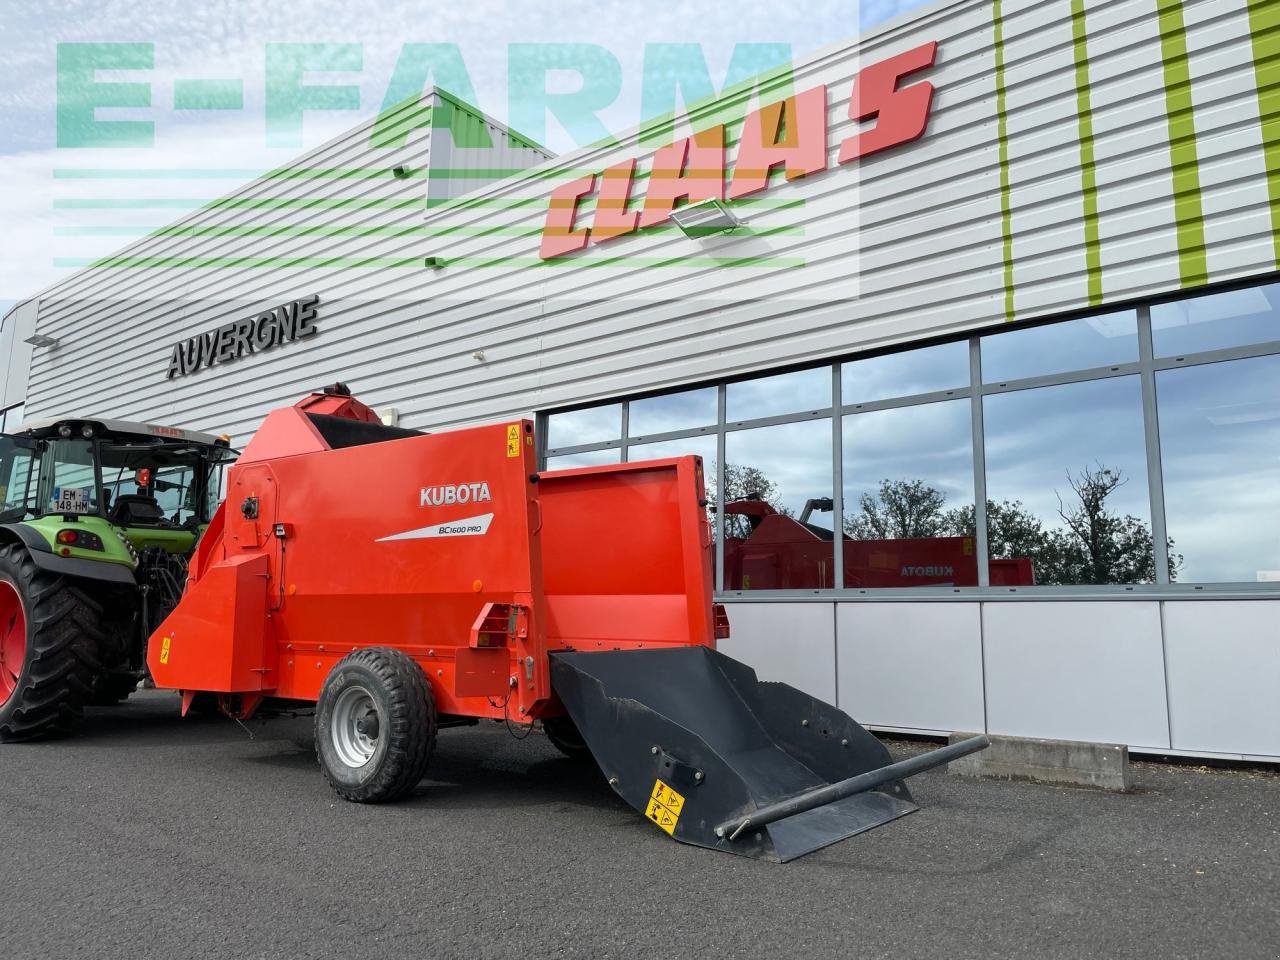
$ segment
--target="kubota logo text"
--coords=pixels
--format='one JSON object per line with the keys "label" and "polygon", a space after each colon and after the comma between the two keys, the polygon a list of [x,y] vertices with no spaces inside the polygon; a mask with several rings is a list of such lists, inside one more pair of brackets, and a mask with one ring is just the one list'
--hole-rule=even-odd
{"label": "kubota logo text", "polygon": [[913,577],[954,577],[954,567],[950,565],[908,566],[902,566],[900,576],[904,578]]}
{"label": "kubota logo text", "polygon": [[438,506],[486,502],[492,499],[489,485],[484,481],[451,485],[447,484],[421,488],[420,506]]}

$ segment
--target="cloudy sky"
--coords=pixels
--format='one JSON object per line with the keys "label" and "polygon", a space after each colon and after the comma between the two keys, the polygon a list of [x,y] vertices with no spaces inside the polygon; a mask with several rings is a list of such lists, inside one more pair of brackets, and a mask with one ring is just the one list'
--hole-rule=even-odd
{"label": "cloudy sky", "polygon": [[[922,5],[923,0],[823,0],[795,5],[749,0],[670,0],[660,4],[634,0],[566,0],[540,5],[494,0],[426,6],[399,0],[363,5],[337,0],[307,0],[292,4],[264,4],[254,0],[210,0],[196,5],[167,0],[0,0],[0,30],[8,47],[0,82],[0,205],[0,306],[38,290],[89,259],[112,252],[150,229],[171,222],[197,201],[225,195],[253,172],[271,168],[374,114],[384,105],[407,44],[456,44],[466,83],[482,109],[501,120],[521,111],[521,83],[509,84],[509,61],[514,44],[581,44],[602,72],[601,84],[619,78],[617,93],[600,112],[601,127],[617,133],[644,119],[643,82],[646,44],[698,44],[714,85],[721,85],[741,45],[754,44],[739,63],[805,55]],[[98,108],[95,119],[152,122],[153,144],[136,148],[58,144],[60,81],[64,105],[75,81],[69,61],[58,61],[59,43],[135,43],[154,62],[150,69],[96,71],[95,81],[146,83],[151,106]],[[300,141],[278,147],[268,144],[265,102],[268,43],[346,44],[342,72],[307,76],[306,82],[348,85],[347,108],[307,112]],[[231,80],[243,103],[239,109],[175,109],[175,80]],[[541,117],[528,132],[560,153],[580,144],[590,130],[569,131]],[[549,72],[547,90],[567,93],[583,82],[572,69]]]}

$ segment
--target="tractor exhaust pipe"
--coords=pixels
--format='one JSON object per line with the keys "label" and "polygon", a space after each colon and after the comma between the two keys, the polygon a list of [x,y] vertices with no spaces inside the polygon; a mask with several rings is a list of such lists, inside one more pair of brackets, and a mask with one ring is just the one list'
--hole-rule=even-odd
{"label": "tractor exhaust pipe", "polygon": [[977,736],[813,790],[758,809],[745,818],[734,818],[715,827],[715,836],[733,841],[748,828],[758,828],[775,822],[837,801],[938,767],[952,761],[987,748],[991,744],[987,736]]}

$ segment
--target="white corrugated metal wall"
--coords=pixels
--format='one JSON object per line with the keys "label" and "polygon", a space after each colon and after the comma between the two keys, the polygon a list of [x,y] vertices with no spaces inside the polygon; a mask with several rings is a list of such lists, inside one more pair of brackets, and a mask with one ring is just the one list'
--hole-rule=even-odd
{"label": "white corrugated metal wall", "polygon": [[[398,406],[412,425],[454,424],[820,358],[1007,320],[1005,293],[1012,286],[1013,317],[1021,319],[1079,308],[1091,302],[1082,189],[1080,95],[1083,81],[1091,98],[1100,288],[1108,299],[1156,294],[1180,286],[1178,228],[1173,198],[1166,72],[1155,0],[1085,3],[1083,44],[1073,34],[1072,3],[948,3],[854,44],[826,50],[795,68],[792,91],[828,84],[832,149],[854,129],[844,112],[856,68],[936,38],[939,61],[927,76],[938,88],[927,134],[917,143],[782,186],[738,206],[751,227],[746,235],[691,241],[669,226],[614,241],[552,265],[537,260],[546,194],[564,179],[653,151],[633,134],[604,149],[589,149],[422,213],[420,182],[385,176],[396,163],[437,172],[446,169],[424,157],[426,134],[397,151],[369,151],[367,125],[301,160],[299,166],[383,173],[371,176],[266,179],[187,222],[205,228],[280,230],[279,236],[176,235],[145,241],[126,251],[129,257],[207,258],[194,265],[101,267],[80,272],[42,296],[39,330],[73,344],[76,330],[107,334],[117,348],[105,357],[91,342],[37,353],[29,399],[33,413],[92,408],[245,434],[268,407],[326,379],[347,378],[381,406]],[[1275,269],[1246,0],[1185,2],[1210,281]],[[323,296],[321,337],[172,383],[164,378],[171,343],[247,311],[312,291]],[[995,43],[997,23],[1002,35],[1007,166],[1002,168]],[[1008,174],[1010,256],[1003,251],[1001,170]],[[471,187],[455,154],[445,176]],[[444,269],[423,268],[423,256],[445,257]]]}
{"label": "white corrugated metal wall", "polygon": [[[937,39],[936,98],[925,138],[851,167],[835,167],[737,205],[749,228],[727,237],[691,241],[668,224],[546,264],[536,254],[548,193],[559,183],[654,150],[633,134],[422,210],[398,201],[422,192],[387,178],[257,184],[264,196],[344,201],[342,217],[318,206],[288,224],[368,231],[256,238],[196,236],[144,242],[129,255],[159,249],[181,257],[271,256],[270,264],[111,266],[83,271],[41,296],[39,328],[65,345],[36,353],[28,413],[88,410],[247,435],[265,411],[327,381],[346,379],[374,406],[398,408],[408,426],[435,427],[508,416],[848,354],[852,352],[1276,271],[1276,221],[1259,89],[1259,27],[1248,0],[965,0],[944,4],[797,64],[789,85],[775,85],[735,111],[825,82],[832,149],[854,130],[845,110],[858,67]],[[1170,601],[1002,603],[828,602],[735,605],[733,647],[770,673],[839,699],[860,718],[882,726],[937,730],[980,725],[1002,732],[1120,740],[1145,749],[1280,756],[1275,709],[1263,697],[1224,698],[1226,686],[1248,691],[1280,673],[1274,601]],[[319,337],[170,382],[164,376],[172,343],[242,314],[311,292],[323,297]],[[300,166],[391,166],[385,153],[369,158],[364,129],[300,161]],[[803,619],[805,656],[769,654],[769,634]],[[885,637],[910,638],[919,672],[896,671]],[[225,222],[270,227],[282,215],[269,207],[225,214]],[[1231,635],[1233,658],[1206,660],[1213,625]],[[482,162],[457,151],[444,180],[473,185],[457,164]],[[393,161],[421,167],[426,159],[409,147]],[[223,223],[216,210],[198,215],[200,223]],[[428,255],[445,258],[440,270],[421,265]],[[675,133],[710,123],[699,114]]]}

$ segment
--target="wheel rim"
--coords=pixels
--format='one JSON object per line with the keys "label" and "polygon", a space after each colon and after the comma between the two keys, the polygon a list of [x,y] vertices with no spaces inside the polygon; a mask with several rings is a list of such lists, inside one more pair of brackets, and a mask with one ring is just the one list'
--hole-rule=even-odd
{"label": "wheel rim", "polygon": [[27,641],[27,629],[25,611],[19,594],[15,586],[7,580],[0,580],[0,705],[6,703],[15,691],[25,660]]}
{"label": "wheel rim", "polygon": [[368,689],[354,684],[342,692],[334,705],[330,727],[331,739],[335,752],[342,763],[350,768],[360,768],[367,764],[376,753],[383,717]]}

